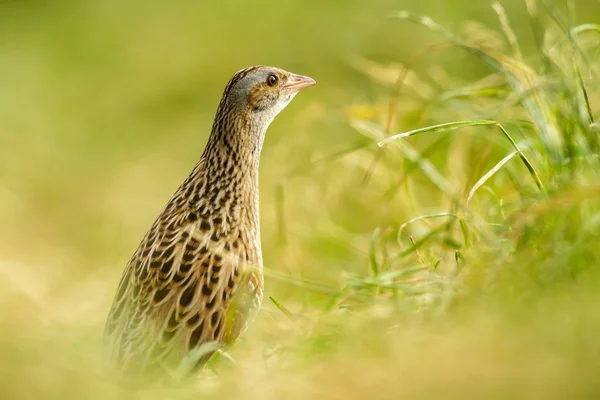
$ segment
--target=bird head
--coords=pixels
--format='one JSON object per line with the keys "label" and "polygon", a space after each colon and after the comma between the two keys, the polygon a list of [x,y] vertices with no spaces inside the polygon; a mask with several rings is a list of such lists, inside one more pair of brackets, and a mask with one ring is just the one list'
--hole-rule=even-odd
{"label": "bird head", "polygon": [[264,122],[268,125],[277,114],[286,107],[300,89],[312,86],[316,83],[312,78],[291,73],[278,68],[266,66],[253,66],[239,71],[232,77],[225,90],[223,98],[229,108],[234,109],[242,114],[249,115],[254,119]]}

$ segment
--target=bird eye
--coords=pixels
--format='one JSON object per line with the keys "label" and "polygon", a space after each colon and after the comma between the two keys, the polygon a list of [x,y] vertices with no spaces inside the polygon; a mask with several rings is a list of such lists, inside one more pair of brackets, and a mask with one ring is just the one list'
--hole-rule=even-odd
{"label": "bird eye", "polygon": [[278,81],[278,77],[275,75],[272,74],[267,77],[267,82],[269,86],[274,86]]}

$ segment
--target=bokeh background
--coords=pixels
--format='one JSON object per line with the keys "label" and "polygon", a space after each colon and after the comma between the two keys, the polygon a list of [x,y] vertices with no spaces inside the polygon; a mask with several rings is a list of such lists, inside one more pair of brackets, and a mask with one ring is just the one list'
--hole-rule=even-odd
{"label": "bokeh background", "polygon": [[[563,2],[507,0],[492,4],[486,1],[291,0],[242,2],[69,0],[0,0],[0,397],[7,399],[184,398],[441,398],[535,398],[597,398],[600,348],[597,338],[600,322],[597,239],[600,228],[597,145],[599,107],[598,64],[600,4],[597,0]],[[196,381],[129,391],[108,380],[100,368],[102,328],[122,270],[150,224],[202,153],[224,85],[236,70],[255,64],[273,65],[315,78],[318,86],[302,92],[270,127],[262,154],[260,182],[262,234],[267,295],[261,316],[231,352],[237,365],[219,359]],[[466,198],[476,182],[514,149],[496,126],[471,127],[449,132],[424,132],[380,150],[376,142],[391,134],[448,122],[485,119],[501,121],[532,164],[545,188],[541,192],[517,154],[487,180],[466,206]],[[431,17],[470,46],[465,50],[426,21],[397,18],[400,10]],[[468,50],[475,47],[496,55],[503,69]],[[547,147],[545,125],[562,139],[563,145]],[[570,38],[564,32],[583,23],[588,27]],[[507,31],[501,15],[507,15],[519,52]],[[517,75],[518,87],[505,72],[516,64]],[[403,225],[412,218],[451,212]]]}

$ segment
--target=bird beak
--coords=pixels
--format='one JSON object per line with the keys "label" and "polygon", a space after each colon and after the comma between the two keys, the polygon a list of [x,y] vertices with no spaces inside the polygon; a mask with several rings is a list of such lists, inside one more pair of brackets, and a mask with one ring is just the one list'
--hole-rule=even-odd
{"label": "bird beak", "polygon": [[297,91],[304,88],[314,86],[316,83],[316,81],[310,77],[293,74],[291,74],[286,83],[281,88],[289,90]]}

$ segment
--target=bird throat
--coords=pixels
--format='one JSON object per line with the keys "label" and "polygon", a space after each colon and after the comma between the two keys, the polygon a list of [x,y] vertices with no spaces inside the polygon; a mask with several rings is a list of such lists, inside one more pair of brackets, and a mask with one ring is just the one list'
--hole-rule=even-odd
{"label": "bird throat", "polygon": [[250,115],[217,117],[205,150],[194,172],[202,183],[202,188],[197,188],[204,192],[205,205],[212,214],[220,213],[224,222],[223,227],[226,231],[238,226],[244,226],[253,231],[252,236],[259,236],[259,199],[258,180],[260,155],[265,134],[268,125],[252,119]]}

